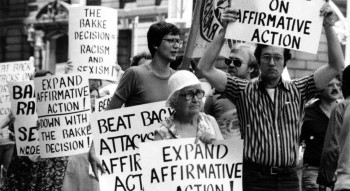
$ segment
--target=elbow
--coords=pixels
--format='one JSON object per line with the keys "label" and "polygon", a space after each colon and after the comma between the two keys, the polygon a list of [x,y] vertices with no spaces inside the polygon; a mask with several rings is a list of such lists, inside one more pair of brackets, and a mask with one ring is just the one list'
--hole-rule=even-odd
{"label": "elbow", "polygon": [[339,72],[339,73],[343,71],[345,67],[345,63],[343,59],[342,61],[341,61],[337,64],[334,66],[334,69]]}

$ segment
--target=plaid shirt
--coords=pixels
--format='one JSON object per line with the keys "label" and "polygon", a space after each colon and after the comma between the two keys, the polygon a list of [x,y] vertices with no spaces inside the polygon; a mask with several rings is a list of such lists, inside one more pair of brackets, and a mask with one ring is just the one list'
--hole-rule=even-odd
{"label": "plaid shirt", "polygon": [[301,127],[304,114],[304,108],[307,101],[314,97],[317,92],[313,76],[311,75],[306,77],[288,82],[282,80],[275,89],[274,100],[271,99],[266,90],[264,84],[261,78],[251,82],[237,78],[228,76],[227,84],[225,90],[226,96],[236,105],[238,113],[242,135],[244,139],[244,148],[243,153],[244,159],[253,162],[263,165],[280,167],[295,166],[297,161],[299,145],[299,139],[301,131]]}

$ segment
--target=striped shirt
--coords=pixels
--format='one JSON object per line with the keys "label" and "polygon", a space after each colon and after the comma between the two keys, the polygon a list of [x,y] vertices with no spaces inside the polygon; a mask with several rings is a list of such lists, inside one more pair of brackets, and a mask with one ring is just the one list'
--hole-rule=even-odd
{"label": "striped shirt", "polygon": [[294,80],[290,82],[286,81],[281,81],[275,90],[274,96],[274,100],[271,99],[266,90],[263,82],[261,78],[251,82],[234,77],[228,76],[227,84],[224,92],[229,99],[236,105],[238,113],[242,135],[244,139],[244,148],[243,153],[244,159],[261,165],[281,167],[296,166],[299,144],[299,139],[301,131],[302,120],[304,115],[304,108],[307,101],[314,97],[317,92],[313,76],[311,75],[303,78]]}

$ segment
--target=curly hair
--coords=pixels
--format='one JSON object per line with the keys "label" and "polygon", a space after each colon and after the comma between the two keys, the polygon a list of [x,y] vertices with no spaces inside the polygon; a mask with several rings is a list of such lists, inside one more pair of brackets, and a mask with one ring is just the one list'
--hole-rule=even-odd
{"label": "curly hair", "polygon": [[149,53],[143,52],[142,53],[135,55],[132,59],[130,67],[131,66],[137,66],[139,65],[139,61],[142,59],[144,59],[148,60],[152,59],[151,55]]}

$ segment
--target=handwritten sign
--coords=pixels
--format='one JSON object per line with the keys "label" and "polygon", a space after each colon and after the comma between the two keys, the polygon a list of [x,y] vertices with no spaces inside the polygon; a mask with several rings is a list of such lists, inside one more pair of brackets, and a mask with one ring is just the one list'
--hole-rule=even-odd
{"label": "handwritten sign", "polygon": [[227,139],[213,144],[204,144],[202,143],[194,144],[194,138],[148,142],[140,144],[140,151],[142,171],[143,175],[142,180],[145,190],[160,191],[166,190],[171,191],[202,190],[233,191],[242,191],[242,166],[243,144],[242,140]]}
{"label": "handwritten sign", "polygon": [[271,45],[296,50],[303,51],[316,54],[318,49],[322,27],[322,17],[320,17],[320,10],[325,1],[319,0],[308,1],[304,0],[252,0],[248,1],[244,0],[232,0],[233,7],[238,10],[238,18],[236,22],[229,24],[226,34],[226,38],[230,38],[257,43]]}
{"label": "handwritten sign", "polygon": [[[230,6],[230,0],[203,0],[201,1],[197,1],[195,9],[191,28],[187,44],[185,53],[185,57],[190,58],[198,58],[202,57],[205,50],[219,33],[222,29],[221,15],[224,10]],[[230,46],[232,46],[232,40],[226,41],[220,53],[220,56],[228,57],[230,50]]]}
{"label": "handwritten sign", "polygon": [[11,106],[9,96],[10,98],[7,82],[16,82],[29,81],[32,76],[33,76],[34,70],[34,64],[32,60],[25,60],[27,61],[22,61],[10,62],[0,63],[0,121],[4,120],[6,116],[10,113],[10,108]]}
{"label": "handwritten sign", "polygon": [[139,163],[140,158],[138,146],[140,142],[152,141],[154,138],[154,131],[159,125],[158,123],[172,114],[172,110],[165,107],[165,101],[124,108],[96,113],[92,113],[91,122],[93,132],[94,144],[97,156],[101,159],[103,165],[107,172],[107,175],[102,175],[99,180],[101,190],[108,191],[121,191],[142,190],[141,173],[141,167]]}
{"label": "handwritten sign", "polygon": [[73,64],[73,71],[78,72],[88,72],[89,78],[102,79],[117,81],[117,77],[118,73],[116,64],[117,46],[117,29],[118,23],[117,10],[111,8],[96,6],[88,6],[84,7],[71,7],[69,11],[69,57]]}
{"label": "handwritten sign", "polygon": [[26,82],[9,82],[10,97],[11,103],[11,110],[16,119],[14,122],[14,127],[16,143],[17,152],[18,156],[24,156],[39,155],[40,153],[38,135],[37,124],[36,101],[34,89],[34,81],[28,81]]}
{"label": "handwritten sign", "polygon": [[95,102],[95,112],[101,112],[105,110],[110,102],[114,94],[109,94],[111,95],[107,95],[101,98],[96,99]]}
{"label": "handwritten sign", "polygon": [[88,151],[91,140],[91,128],[89,124],[90,120],[90,100],[88,79],[78,74],[71,74],[73,75],[51,76],[43,77],[34,79],[37,102],[37,111],[39,120],[39,130],[40,148],[41,156],[44,158],[57,157],[84,153]]}

